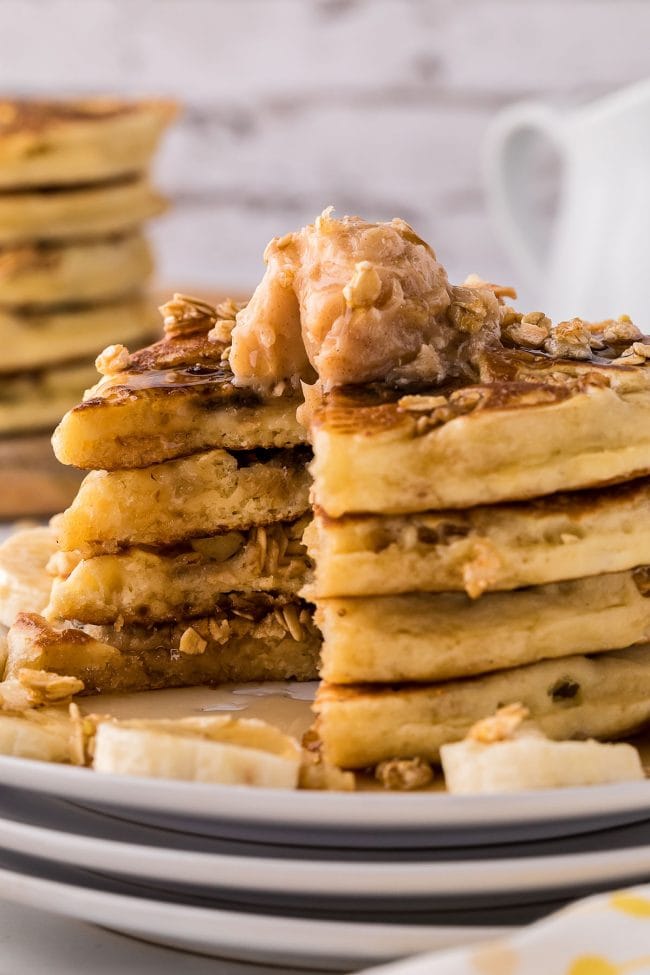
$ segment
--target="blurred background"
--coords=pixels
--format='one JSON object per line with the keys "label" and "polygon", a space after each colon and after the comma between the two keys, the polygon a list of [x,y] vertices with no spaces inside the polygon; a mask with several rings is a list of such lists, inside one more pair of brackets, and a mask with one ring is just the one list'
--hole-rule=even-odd
{"label": "blurred background", "polygon": [[[373,220],[405,217],[434,248],[456,283],[472,272],[518,289],[520,309],[545,311],[556,321],[578,315],[596,321],[630,312],[642,329],[650,319],[647,267],[650,263],[650,3],[645,0],[0,0],[0,99],[105,95],[171,97],[182,109],[172,124],[164,108],[144,159],[135,162],[124,133],[105,137],[105,158],[122,153],[134,167],[114,186],[93,169],[88,203],[82,185],[50,193],[53,182],[74,182],[68,170],[34,185],[27,171],[52,159],[52,145],[24,131],[23,167],[9,179],[1,161],[0,343],[5,351],[0,363],[0,519],[60,510],[68,504],[82,475],[55,463],[49,436],[61,417],[96,380],[95,357],[107,344],[123,342],[135,350],[161,333],[156,305],[177,290],[217,300],[225,293],[245,296],[260,279],[267,240],[311,221],[326,205]],[[58,227],[49,224],[48,206],[77,207],[83,233],[66,217]],[[84,130],[90,158],[99,161],[91,127]],[[0,135],[11,129],[12,106],[4,105]],[[114,222],[113,230],[98,222],[95,205]],[[172,204],[160,218],[159,189]],[[141,208],[114,202],[133,193]],[[153,163],[152,190],[144,175]]]}
{"label": "blurred background", "polygon": [[[522,98],[549,98],[563,103],[587,100],[646,76],[649,70],[650,4],[643,0],[0,0],[0,88],[5,94],[166,93],[185,103],[185,111],[166,138],[158,161],[157,182],[173,199],[174,209],[153,226],[162,283],[248,289],[259,279],[262,248],[270,237],[308,221],[327,204],[371,218],[405,217],[435,248],[455,280],[474,270],[496,281],[513,282],[515,271],[486,212],[480,160],[485,132],[496,111]],[[554,165],[542,152],[534,188],[541,207],[549,212],[554,202]]]}

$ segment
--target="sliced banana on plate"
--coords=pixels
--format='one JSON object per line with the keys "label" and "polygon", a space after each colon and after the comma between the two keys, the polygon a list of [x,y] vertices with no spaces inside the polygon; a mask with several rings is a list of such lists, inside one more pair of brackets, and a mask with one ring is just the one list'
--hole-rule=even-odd
{"label": "sliced banana on plate", "polygon": [[47,564],[56,551],[56,536],[51,526],[37,526],[16,531],[0,545],[0,623],[9,628],[20,612],[42,612],[49,601],[52,584],[52,576],[46,570]]}
{"label": "sliced banana on plate", "polygon": [[624,743],[611,744],[594,741],[554,741],[546,738],[532,722],[527,721],[527,710],[519,705],[511,705],[501,709],[492,717],[477,723],[463,741],[442,746],[441,757],[447,790],[455,794],[502,792],[602,784],[644,779],[644,773],[639,753],[632,745]]}
{"label": "sliced banana on plate", "polygon": [[302,752],[296,741],[265,722],[253,719],[236,719],[226,716],[211,716],[169,720],[143,720],[105,721],[98,724],[94,747],[94,768],[97,772],[176,779],[190,781],[293,789],[297,787]]}
{"label": "sliced banana on plate", "polygon": [[0,711],[0,754],[43,761],[61,763],[69,763],[73,761],[73,738],[74,728],[67,708],[45,708],[20,711]]}

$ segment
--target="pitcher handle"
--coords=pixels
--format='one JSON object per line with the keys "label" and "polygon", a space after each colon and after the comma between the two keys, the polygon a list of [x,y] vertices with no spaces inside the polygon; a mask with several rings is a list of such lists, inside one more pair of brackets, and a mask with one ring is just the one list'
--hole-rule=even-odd
{"label": "pitcher handle", "polygon": [[500,231],[512,259],[526,278],[530,287],[538,289],[546,270],[544,240],[545,236],[544,225],[531,197],[526,154],[527,145],[532,135],[541,134],[551,141],[562,157],[564,150],[557,113],[544,103],[529,102],[508,108],[498,116],[488,132],[485,149],[485,167],[488,203],[495,225]]}

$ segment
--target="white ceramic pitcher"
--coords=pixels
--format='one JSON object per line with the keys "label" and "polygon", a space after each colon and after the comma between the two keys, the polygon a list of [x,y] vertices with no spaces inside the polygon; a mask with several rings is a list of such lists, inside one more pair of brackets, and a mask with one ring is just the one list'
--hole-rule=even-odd
{"label": "white ceramic pitcher", "polygon": [[[593,321],[628,313],[644,332],[650,332],[650,80],[632,86],[579,109],[560,111],[541,103],[520,103],[499,114],[488,134],[486,160],[488,199],[497,228],[520,276],[520,296],[558,321],[577,315]],[[551,140],[561,159],[561,180],[559,207],[550,235],[533,203],[528,168],[531,135],[537,133]]]}

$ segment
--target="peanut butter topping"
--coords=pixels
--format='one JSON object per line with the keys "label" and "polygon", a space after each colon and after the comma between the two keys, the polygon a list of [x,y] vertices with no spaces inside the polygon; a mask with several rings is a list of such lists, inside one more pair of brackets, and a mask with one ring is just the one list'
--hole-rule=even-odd
{"label": "peanut butter topping", "polygon": [[386,223],[369,223],[357,217],[333,218],[331,208],[302,230],[271,241],[264,255],[268,268],[250,303],[239,314],[232,335],[231,365],[236,384],[267,390],[278,382],[312,381],[317,375],[325,390],[341,385],[384,380],[395,385],[417,382],[441,382],[473,358],[476,348],[497,340],[499,332],[499,305],[494,286],[479,280],[480,287],[452,287],[432,249],[400,218]]}
{"label": "peanut butter topping", "polygon": [[[591,365],[625,367],[644,365],[650,360],[650,349],[629,317],[593,323],[576,318],[553,324],[542,311],[523,314],[505,304],[505,298],[516,298],[516,291],[471,275],[459,286],[453,286],[431,248],[400,218],[386,223],[369,223],[358,217],[335,218],[329,207],[311,226],[272,240],[265,251],[266,273],[248,305],[237,313],[234,329],[220,338],[231,343],[228,354],[234,385],[265,393],[304,382],[307,420],[323,395],[334,388],[380,382],[395,388],[452,385],[521,378],[526,366],[547,370],[554,360],[558,370],[577,374]],[[319,380],[314,395],[309,395],[309,384]]]}

